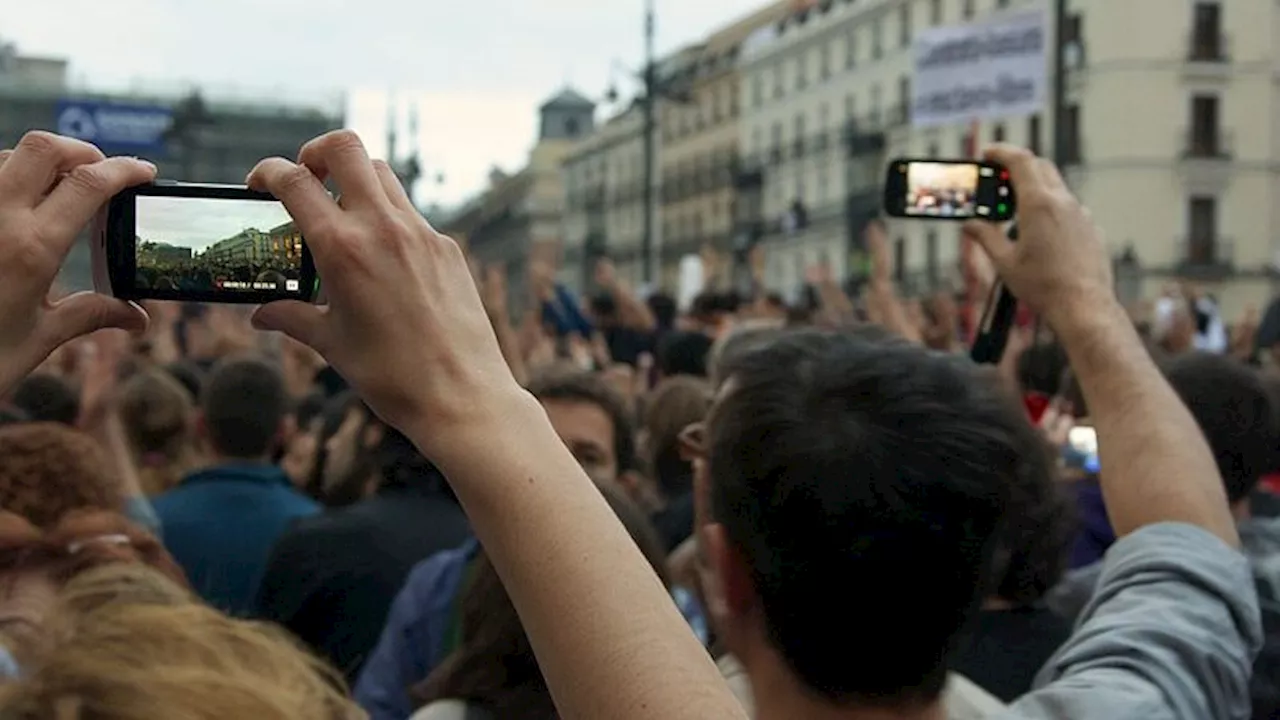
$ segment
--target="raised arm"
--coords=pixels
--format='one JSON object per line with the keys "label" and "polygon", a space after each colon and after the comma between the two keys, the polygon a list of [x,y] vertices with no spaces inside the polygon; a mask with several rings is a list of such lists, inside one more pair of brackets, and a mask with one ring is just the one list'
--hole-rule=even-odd
{"label": "raised arm", "polygon": [[[341,130],[305,145],[298,164],[277,158],[263,161],[250,176],[250,184],[278,195],[305,233],[331,299],[327,309],[287,302],[264,306],[254,318],[259,327],[283,331],[316,348],[345,376],[382,418],[403,430],[446,473],[518,610],[558,708],[563,718],[739,718],[741,710],[628,534],[554,432],[539,404],[517,385],[501,353],[458,244],[432,230],[415,210],[388,166],[370,160],[356,135]],[[325,192],[320,178],[331,176],[343,194],[341,207]]]}
{"label": "raised arm", "polygon": [[1054,165],[1019,149],[1002,148],[993,151],[990,158],[1009,167],[1018,197],[1020,240],[1013,243],[991,224],[975,223],[966,226],[966,233],[985,248],[999,273],[1015,294],[1046,318],[1062,340],[1098,431],[1104,496],[1117,537],[1158,522],[1184,522],[1204,528],[1234,546],[1239,542],[1216,463],[1195,421],[1158,370],[1113,291],[1110,256],[1088,214],[1072,196]]}

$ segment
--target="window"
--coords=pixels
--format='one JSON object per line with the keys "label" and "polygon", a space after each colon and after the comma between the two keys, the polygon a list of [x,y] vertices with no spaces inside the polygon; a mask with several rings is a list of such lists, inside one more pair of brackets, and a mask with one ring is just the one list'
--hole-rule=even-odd
{"label": "window", "polygon": [[856,113],[856,100],[854,94],[848,94],[845,98],[844,104],[846,120],[854,120]]}
{"label": "window", "polygon": [[894,278],[896,282],[901,284],[905,280],[906,262],[906,240],[902,237],[897,237],[894,242]]}
{"label": "window", "polygon": [[939,26],[942,22],[942,4],[941,0],[930,0],[930,24],[933,26]]}
{"label": "window", "polygon": [[1220,133],[1219,122],[1219,98],[1211,95],[1197,95],[1192,98],[1191,109],[1191,135],[1188,148],[1189,154],[1196,157],[1213,157],[1218,155],[1221,150],[1219,140]]}
{"label": "window", "polygon": [[965,20],[972,20],[975,12],[974,4],[974,0],[963,0],[962,13],[962,18]]}
{"label": "window", "polygon": [[580,126],[577,118],[567,118],[564,123],[564,130],[566,137],[571,138],[577,137],[580,131]]}
{"label": "window", "polygon": [[873,125],[878,125],[880,121],[881,111],[881,87],[878,85],[873,85],[870,91],[870,101],[871,107],[869,115]]}
{"label": "window", "polygon": [[761,128],[757,126],[753,129],[751,151],[752,155],[758,158],[763,149],[763,134]]}
{"label": "window", "polygon": [[781,62],[774,66],[774,90],[773,95],[774,99],[782,98],[784,94],[783,68]]}
{"label": "window", "polygon": [[1028,119],[1027,142],[1027,146],[1030,151],[1037,155],[1041,155],[1042,131],[1041,127],[1042,123],[1040,114],[1033,114]]}
{"label": "window", "polygon": [[781,159],[782,148],[783,142],[783,128],[781,123],[775,122],[772,127],[770,153],[770,158],[773,163],[778,163]]}
{"label": "window", "polygon": [[898,96],[897,121],[904,124],[910,121],[911,93],[911,78],[908,74],[900,77],[898,85]]}
{"label": "window", "polygon": [[1217,198],[1206,196],[1191,197],[1188,206],[1188,225],[1189,235],[1186,249],[1187,255],[1186,260],[1195,263],[1209,264],[1214,261],[1217,249]]}
{"label": "window", "polygon": [[966,158],[971,158],[975,156],[976,142],[972,129],[966,129],[960,136],[959,152],[961,157]]}
{"label": "window", "polygon": [[1002,123],[996,123],[992,129],[992,140],[996,143],[1004,143],[1006,140],[1006,126]]}
{"label": "window", "polygon": [[799,114],[795,117],[794,124],[794,137],[793,142],[794,154],[797,158],[803,156],[805,150],[806,128],[805,115]]}
{"label": "window", "polygon": [[822,81],[830,80],[831,74],[831,42],[824,42],[820,49],[820,77]]}
{"label": "window", "polygon": [[936,231],[931,230],[926,233],[926,270],[929,283],[931,287],[936,287],[939,281],[939,271],[940,267],[939,258],[939,239]]}
{"label": "window", "polygon": [[900,7],[899,14],[900,46],[904,48],[910,47],[912,38],[912,15],[911,10],[912,4],[909,2],[904,4]]}
{"label": "window", "polygon": [[1222,30],[1222,8],[1218,2],[1197,2],[1194,7],[1191,52],[1190,59],[1200,61],[1214,61],[1224,59],[1224,46]]}
{"label": "window", "polygon": [[819,130],[825,130],[829,127],[830,119],[830,104],[825,102],[821,104],[819,111]]}
{"label": "window", "polygon": [[763,90],[764,80],[762,72],[755,72],[752,77],[751,100],[753,107],[760,107],[763,102]]}
{"label": "window", "polygon": [[997,9],[1003,9],[1009,7],[1009,0],[996,0],[996,5]]}
{"label": "window", "polygon": [[881,18],[877,17],[873,22],[872,27],[872,43],[871,56],[873,60],[879,60],[883,55],[883,23]]}
{"label": "window", "polygon": [[926,153],[928,158],[935,158],[939,157],[940,152],[938,144],[935,142],[931,142],[928,147]]}
{"label": "window", "polygon": [[1076,105],[1070,105],[1063,109],[1061,137],[1063,146],[1062,151],[1063,155],[1062,162],[1070,164],[1079,164],[1082,160],[1082,148],[1080,126],[1080,107]]}
{"label": "window", "polygon": [[795,85],[797,90],[804,90],[807,86],[807,59],[803,54],[796,59],[796,78]]}
{"label": "window", "polygon": [[857,51],[856,34],[852,29],[847,32],[845,40],[845,59],[846,69],[851,69],[856,66],[857,56]]}

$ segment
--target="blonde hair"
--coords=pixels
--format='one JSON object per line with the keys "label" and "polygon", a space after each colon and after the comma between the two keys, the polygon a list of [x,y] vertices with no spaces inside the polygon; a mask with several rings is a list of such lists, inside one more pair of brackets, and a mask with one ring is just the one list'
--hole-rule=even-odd
{"label": "blonde hair", "polygon": [[172,606],[199,602],[190,591],[154,569],[143,565],[117,563],[83,571],[68,581],[59,594],[57,612],[75,615],[85,615],[114,604],[126,604]]}
{"label": "blonde hair", "polygon": [[124,381],[120,389],[120,411],[125,430],[137,462],[144,492],[150,497],[173,488],[195,464],[191,419],[196,405],[187,390],[166,371],[156,368],[147,368],[136,373]]}
{"label": "blonde hair", "polygon": [[[341,677],[332,668],[300,649],[283,631],[271,625],[235,620],[199,603],[174,603],[151,592],[168,581],[154,580],[149,591],[124,590],[105,603],[101,594],[89,592],[63,606],[48,622],[50,641],[41,655],[24,662],[22,679],[0,687],[0,716],[8,720],[148,720],[158,717],[192,720],[252,719],[257,720],[354,720],[367,717],[347,696]],[[98,577],[99,586],[131,586],[131,582]]]}

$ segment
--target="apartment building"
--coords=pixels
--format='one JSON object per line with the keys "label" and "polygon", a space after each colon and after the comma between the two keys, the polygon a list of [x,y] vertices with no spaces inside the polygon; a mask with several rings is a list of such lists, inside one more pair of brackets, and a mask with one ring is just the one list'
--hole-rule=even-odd
{"label": "apartment building", "polygon": [[638,288],[643,280],[642,240],[644,232],[644,164],[643,112],[634,105],[608,121],[570,150],[563,163],[565,200],[564,229],[564,251],[559,280],[579,292],[591,288],[591,275],[596,260],[607,255],[614,261],[620,277]]}
{"label": "apartment building", "polygon": [[[1137,280],[1135,293],[1151,297],[1172,279],[1193,279],[1217,293],[1229,313],[1267,301],[1278,261],[1276,201],[1280,196],[1275,82],[1280,73],[1272,30],[1280,15],[1275,3],[1148,0],[1069,0],[1062,33],[1067,83],[1059,159],[1071,184],[1106,231],[1109,246]],[[959,157],[973,147],[1001,141],[1023,145],[1047,156],[1054,153],[1054,127],[1049,111],[927,130],[911,127],[913,38],[925,28],[984,22],[1031,8],[1043,8],[1052,37],[1052,4],[1034,0],[830,0],[816,3],[757,33],[744,44],[740,67],[743,103],[740,143],[746,171],[740,175],[739,235],[767,247],[767,284],[787,292],[800,288],[807,267],[825,263],[841,276],[856,279],[864,270],[859,228],[878,213],[882,169],[892,156]],[[922,292],[955,282],[958,232],[951,223],[894,221],[891,230],[900,280],[910,290]]]}
{"label": "apartment building", "polygon": [[738,171],[741,104],[741,83],[737,72],[741,44],[758,29],[778,23],[798,4],[793,0],[774,2],[708,36],[703,42],[675,54],[660,66],[665,85],[681,89],[678,97],[665,97],[659,119],[661,151],[661,282],[668,288],[677,286],[680,259],[709,247],[725,255],[733,250],[735,175]]}

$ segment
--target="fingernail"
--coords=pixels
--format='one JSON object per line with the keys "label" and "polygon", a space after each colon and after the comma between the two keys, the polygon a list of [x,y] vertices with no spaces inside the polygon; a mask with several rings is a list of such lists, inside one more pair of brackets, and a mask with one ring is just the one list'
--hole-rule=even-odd
{"label": "fingernail", "polygon": [[154,173],[158,173],[158,169],[155,163],[145,159],[137,157],[132,158],[137,162],[147,167]]}

